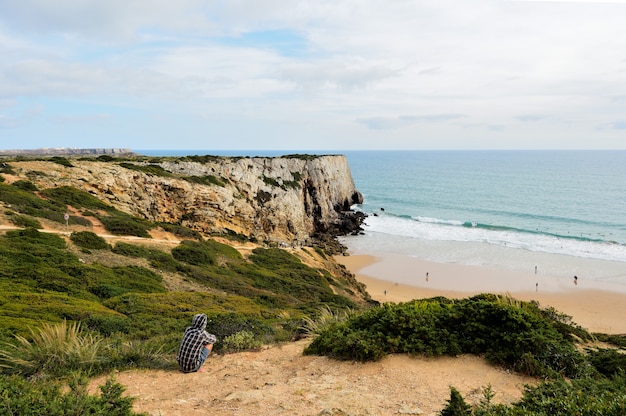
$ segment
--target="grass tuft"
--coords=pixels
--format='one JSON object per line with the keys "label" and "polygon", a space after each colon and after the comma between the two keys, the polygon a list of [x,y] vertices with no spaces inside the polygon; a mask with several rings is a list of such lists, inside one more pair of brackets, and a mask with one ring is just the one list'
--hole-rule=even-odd
{"label": "grass tuft", "polygon": [[83,333],[78,322],[68,323],[65,319],[62,323],[50,324],[46,323],[38,329],[31,329],[31,340],[19,335],[15,336],[16,344],[5,343],[6,348],[0,351],[0,366],[10,373],[17,373],[25,375],[31,375],[43,373],[52,376],[66,374],[68,369],[76,369],[88,367],[98,364],[101,360],[102,339],[98,336],[90,333]]}

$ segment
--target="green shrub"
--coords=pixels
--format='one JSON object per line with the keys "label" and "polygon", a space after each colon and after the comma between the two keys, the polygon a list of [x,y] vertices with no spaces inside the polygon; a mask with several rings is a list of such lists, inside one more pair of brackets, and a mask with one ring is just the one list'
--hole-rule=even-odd
{"label": "green shrub", "polygon": [[219,243],[213,240],[209,240],[198,242],[197,241],[185,240],[172,250],[172,255],[176,260],[197,266],[202,265],[212,265],[216,264],[217,257],[220,257],[238,260],[242,258],[239,252],[235,249],[227,245]]}
{"label": "green shrub", "polygon": [[54,201],[63,206],[70,205],[78,209],[83,209],[81,208],[108,211],[114,210],[111,206],[103,202],[87,192],[70,186],[61,186],[63,187],[51,188],[41,191],[42,195]]}
{"label": "green shrub", "polygon": [[280,187],[280,183],[274,178],[264,176],[260,179],[267,185],[273,187]]}
{"label": "green shrub", "polygon": [[64,214],[66,210],[66,206],[55,201],[45,200],[35,195],[31,192],[6,184],[0,182],[0,200],[11,206],[12,209],[20,213],[36,217],[48,218],[58,222],[64,222]]}
{"label": "green shrub", "polygon": [[66,242],[60,236],[50,233],[44,233],[32,228],[28,228],[21,230],[11,230],[6,232],[5,237],[7,240],[11,241],[15,248],[19,248],[27,246],[30,246],[29,248],[34,248],[32,246],[36,246],[43,251],[47,248],[66,249]]}
{"label": "green shrub", "polygon": [[202,235],[198,232],[189,228],[180,225],[168,223],[159,223],[158,225],[165,231],[173,234],[181,238],[189,238],[198,240],[202,240]]}
{"label": "green shrub", "polygon": [[168,341],[162,336],[156,336],[146,340],[140,340],[136,339],[128,340],[124,338],[114,337],[107,346],[106,353],[110,368],[140,368],[163,369],[172,369],[178,367],[173,355],[174,349],[170,346],[169,351],[166,352]]}
{"label": "green shrub", "polygon": [[213,265],[216,261],[214,252],[205,245],[199,242],[195,242],[188,240],[186,240],[172,250],[172,255],[176,260],[193,265]]}
{"label": "green shrub", "polygon": [[54,381],[28,380],[18,376],[0,376],[0,414],[5,415],[98,415],[125,416],[140,415],[132,411],[133,398],[123,395],[124,388],[111,377],[100,387],[101,395],[89,395],[87,391],[88,378],[79,375],[69,380],[69,391],[64,391],[61,384]]}
{"label": "green shrub", "polygon": [[230,229],[226,229],[222,232],[216,233],[211,234],[214,236],[225,238],[231,241],[242,242],[246,242],[251,241],[248,236],[241,234],[238,233]]}
{"label": "green shrub", "polygon": [[78,225],[88,227],[93,227],[93,223],[88,219],[81,216],[78,216],[70,215],[68,220],[68,224],[71,225]]}
{"label": "green shrub", "polygon": [[256,339],[253,333],[245,330],[233,334],[225,337],[222,343],[224,351],[231,352],[237,352],[251,350],[255,350],[259,349],[263,345],[260,341]]}
{"label": "green shrub", "polygon": [[614,349],[597,349],[599,350],[587,351],[589,361],[597,371],[606,377],[610,377],[621,374],[626,374],[626,354]]}
{"label": "green shrub", "polygon": [[73,232],[70,236],[70,240],[75,244],[80,247],[95,250],[99,250],[110,249],[111,247],[103,238],[92,232],[86,231],[81,231],[79,232]]}
{"label": "green shrub", "polygon": [[369,310],[342,323],[332,325],[313,341],[304,352],[311,354],[323,354],[342,359],[376,360],[389,353],[414,353],[433,355],[468,353],[482,355],[492,363],[509,367],[528,374],[553,376],[559,373],[571,377],[578,377],[589,372],[582,354],[577,351],[573,343],[561,334],[562,328],[546,317],[536,305],[525,302],[512,303],[496,295],[480,295],[472,298],[457,300],[437,298],[409,302],[397,305],[387,304]]}
{"label": "green shrub", "polygon": [[74,166],[67,158],[58,156],[54,156],[48,159],[48,160],[54,163],[67,167],[74,167]]}
{"label": "green shrub", "polygon": [[38,190],[36,186],[36,185],[29,181],[21,180],[19,180],[12,183],[12,186],[16,187],[16,188],[24,190],[29,192],[33,192]]}
{"label": "green shrub", "polygon": [[130,319],[124,316],[114,315],[93,315],[81,321],[81,325],[85,328],[92,331],[97,331],[102,335],[108,337],[116,333],[130,333],[132,328]]}
{"label": "green shrub", "polygon": [[184,177],[184,179],[191,183],[206,185],[214,185],[222,187],[226,186],[227,179],[223,178],[218,178],[212,175],[206,175],[204,176],[192,176]]}
{"label": "green shrub", "polygon": [[172,173],[162,168],[161,166],[153,164],[145,165],[139,165],[132,163],[127,162],[123,162],[119,165],[127,169],[133,170],[145,173],[150,175],[162,177],[173,177]]}
{"label": "green shrub", "polygon": [[146,221],[118,212],[108,215],[98,215],[98,219],[102,222],[106,230],[111,233],[117,235],[128,235],[146,238],[150,238],[149,231],[153,226]]}
{"label": "green shrub", "polygon": [[456,388],[452,387],[450,389],[450,398],[447,402],[446,406],[440,413],[441,416],[468,416],[472,414],[471,410],[471,406],[466,403],[459,391]]}
{"label": "green shrub", "polygon": [[43,228],[40,222],[34,219],[27,216],[19,215],[13,215],[9,217],[9,221],[15,225],[19,227],[28,228],[39,229]]}
{"label": "green shrub", "polygon": [[458,414],[480,416],[564,416],[579,415],[584,416],[607,415],[624,415],[626,408],[626,396],[624,392],[626,387],[626,380],[622,377],[614,380],[591,378],[575,379],[568,382],[562,379],[551,381],[543,382],[535,386],[526,386],[522,399],[510,405],[497,404],[499,405],[490,404],[489,391],[482,391],[486,396],[479,404],[474,406],[469,413],[464,412],[468,409],[461,404],[458,408],[461,413],[443,413],[453,410],[451,403],[465,403],[460,394],[456,394],[454,400],[450,400],[448,406],[439,414]]}

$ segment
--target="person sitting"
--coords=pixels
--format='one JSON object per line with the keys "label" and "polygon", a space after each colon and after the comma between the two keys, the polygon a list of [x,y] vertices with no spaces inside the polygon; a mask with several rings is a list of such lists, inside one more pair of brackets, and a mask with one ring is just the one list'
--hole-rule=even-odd
{"label": "person sitting", "polygon": [[202,372],[201,368],[208,356],[211,352],[214,344],[217,340],[215,335],[207,333],[205,329],[207,325],[207,317],[205,313],[193,315],[191,326],[187,327],[185,330],[176,359],[181,370],[186,373],[191,372]]}

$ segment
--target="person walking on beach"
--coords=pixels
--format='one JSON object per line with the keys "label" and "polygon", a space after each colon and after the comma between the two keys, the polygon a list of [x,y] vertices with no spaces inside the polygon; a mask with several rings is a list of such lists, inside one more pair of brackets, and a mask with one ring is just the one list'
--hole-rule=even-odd
{"label": "person walking on beach", "polygon": [[535,274],[537,274],[538,268],[536,265],[534,270]]}
{"label": "person walking on beach", "polygon": [[578,278],[575,274],[574,279],[574,284],[577,285],[578,279]]}
{"label": "person walking on beach", "polygon": [[205,313],[193,315],[191,326],[186,328],[182,339],[178,354],[176,358],[180,368],[184,373],[195,372],[203,372],[201,368],[208,356],[212,352],[213,345],[216,341],[216,336],[205,331],[207,324],[207,317]]}
{"label": "person walking on beach", "polygon": [[536,284],[536,291],[538,291],[538,281]]}
{"label": "person walking on beach", "polygon": [[426,273],[425,279],[428,283],[429,279],[429,274],[427,271]]}

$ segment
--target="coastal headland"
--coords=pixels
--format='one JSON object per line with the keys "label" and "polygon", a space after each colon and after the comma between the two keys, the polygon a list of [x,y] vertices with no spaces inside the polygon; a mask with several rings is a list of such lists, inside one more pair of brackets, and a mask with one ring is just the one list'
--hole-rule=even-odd
{"label": "coastal headland", "polygon": [[[592,331],[622,334],[622,327],[610,319],[589,319],[578,306],[555,302],[559,290],[551,290],[542,282],[537,291],[497,286],[500,271],[400,259],[393,256],[343,255],[328,241],[333,235],[357,232],[363,218],[350,211],[350,206],[363,199],[353,183],[345,157],[297,155],[283,158],[122,158],[56,157],[49,159],[10,160],[0,169],[3,211],[0,216],[6,264],[4,286],[16,295],[3,303],[5,335],[15,327],[36,326],[44,315],[58,321],[68,316],[96,316],[90,322],[93,327],[125,331],[122,340],[130,339],[139,330],[170,346],[170,357],[190,315],[201,309],[213,315],[213,328],[224,337],[234,334],[233,317],[241,312],[253,317],[253,324],[244,329],[266,328],[265,317],[297,322],[305,309],[313,315],[314,307],[352,300],[371,305],[371,297],[381,302],[397,302],[434,296],[467,297],[474,293],[509,292],[516,298],[534,300],[573,316],[575,322]],[[488,364],[482,357],[468,354],[439,358],[392,354],[375,363],[333,360],[327,357],[301,355],[310,338],[230,354],[218,352],[210,357],[204,373],[184,374],[176,370],[110,369],[129,395],[136,398],[134,409],[154,415],[247,414],[297,415],[398,414],[439,414],[454,385],[470,403],[479,403],[487,386],[495,393],[494,403],[511,403],[520,399],[525,385],[535,385],[539,380]],[[94,242],[105,243],[97,248],[81,248],[70,234],[86,231]],[[113,235],[110,226],[119,232],[119,226],[146,227],[146,236]],[[585,291],[591,312],[598,310],[583,279],[573,290]],[[91,381],[89,391],[94,394],[109,374]],[[512,281],[534,284],[536,277],[522,274]],[[414,284],[398,283],[396,276],[410,273]],[[601,310],[620,318],[624,313],[617,304],[614,311]],[[15,252],[22,244],[34,254]],[[304,276],[319,285],[303,286]],[[205,265],[196,260],[207,253]],[[608,303],[605,293],[598,301]]]}

